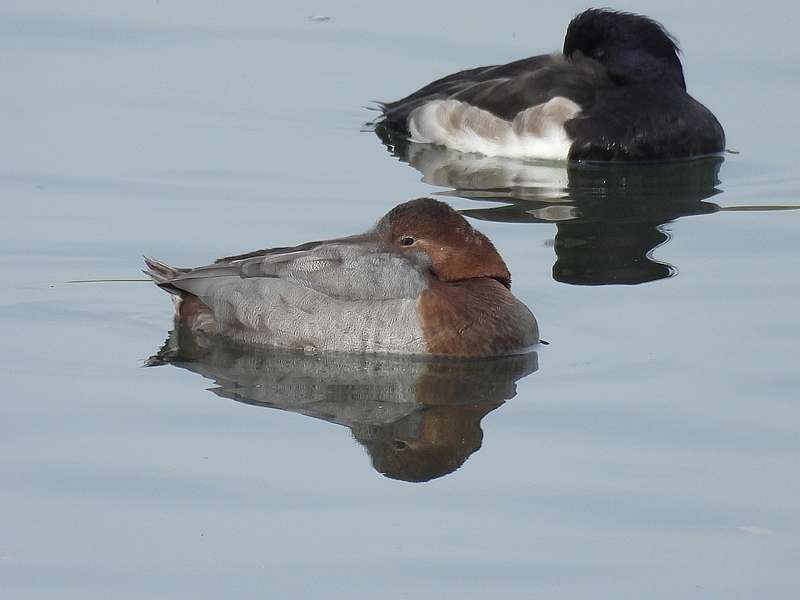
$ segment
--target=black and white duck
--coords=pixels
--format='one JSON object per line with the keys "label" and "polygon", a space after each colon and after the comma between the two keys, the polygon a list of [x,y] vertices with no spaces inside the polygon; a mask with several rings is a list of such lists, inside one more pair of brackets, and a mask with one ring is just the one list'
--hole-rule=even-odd
{"label": "black and white duck", "polygon": [[659,23],[645,16],[605,9],[589,9],[576,16],[568,25],[562,52],[531,57],[502,65],[473,68],[440,78],[398,101],[380,104],[383,114],[376,126],[379,136],[444,146],[463,152],[519,158],[600,161],[645,161],[679,159],[722,153],[726,144],[723,129],[713,113],[687,93],[677,42]]}

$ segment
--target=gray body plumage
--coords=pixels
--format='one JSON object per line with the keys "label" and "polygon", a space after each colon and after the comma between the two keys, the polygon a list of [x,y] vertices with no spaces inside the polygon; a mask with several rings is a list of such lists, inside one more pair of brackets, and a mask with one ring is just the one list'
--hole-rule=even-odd
{"label": "gray body plumage", "polygon": [[197,297],[211,311],[202,322],[204,331],[245,342],[311,350],[372,353],[381,352],[422,353],[426,351],[417,311],[418,298],[427,285],[425,255],[420,255],[417,261],[382,249],[373,242],[341,240],[322,243],[311,247],[284,248],[245,259],[227,261],[193,269],[176,269],[147,258],[148,273],[164,288],[180,295],[187,293]]}

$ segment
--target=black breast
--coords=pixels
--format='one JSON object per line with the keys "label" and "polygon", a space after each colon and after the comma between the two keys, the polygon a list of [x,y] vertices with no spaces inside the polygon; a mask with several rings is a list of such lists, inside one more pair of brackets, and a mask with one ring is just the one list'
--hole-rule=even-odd
{"label": "black breast", "polygon": [[617,86],[605,89],[597,95],[594,103],[574,119],[566,123],[566,131],[573,141],[569,156],[570,160],[611,161],[640,161],[674,159],[721,153],[724,149],[725,137],[721,125],[710,111],[672,82]]}

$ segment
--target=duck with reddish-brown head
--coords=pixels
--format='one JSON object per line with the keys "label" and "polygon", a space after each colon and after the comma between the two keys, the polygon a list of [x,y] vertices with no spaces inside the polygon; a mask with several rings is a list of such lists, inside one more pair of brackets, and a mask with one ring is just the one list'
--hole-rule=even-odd
{"label": "duck with reddish-brown head", "polygon": [[538,325],[531,311],[511,293],[511,275],[491,240],[473,228],[460,214],[442,202],[423,197],[392,208],[371,230],[361,235],[264,250],[224,258],[211,265],[188,269],[176,268],[146,257],[147,272],[160,287],[177,297],[176,322],[192,330],[244,342],[315,351],[378,353],[437,354],[460,356],[496,356],[525,352],[539,342]]}

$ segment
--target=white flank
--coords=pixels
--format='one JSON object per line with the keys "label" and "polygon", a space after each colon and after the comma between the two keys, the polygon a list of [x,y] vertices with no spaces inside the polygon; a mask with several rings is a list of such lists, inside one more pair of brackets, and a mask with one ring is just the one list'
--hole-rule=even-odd
{"label": "white flank", "polygon": [[549,101],[522,111],[511,121],[504,120],[486,111],[457,100],[435,100],[418,107],[409,115],[408,124],[411,140],[415,142],[438,144],[464,152],[506,157],[563,160],[567,158],[572,141],[564,131],[564,123],[580,112],[580,106],[565,97],[555,97]]}

